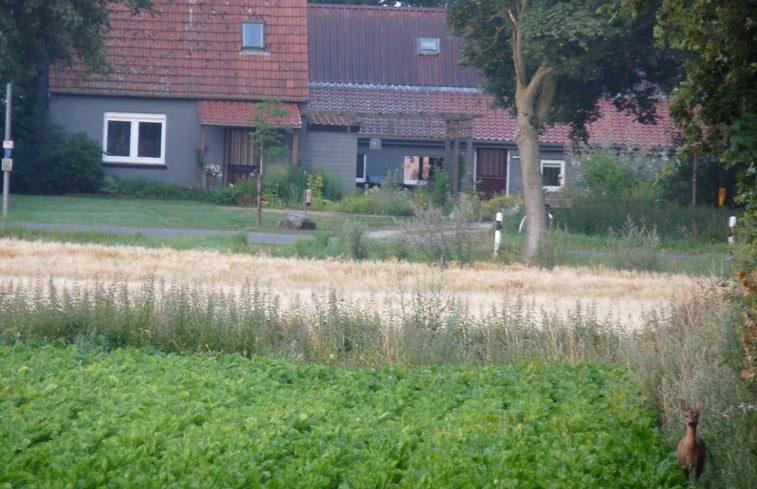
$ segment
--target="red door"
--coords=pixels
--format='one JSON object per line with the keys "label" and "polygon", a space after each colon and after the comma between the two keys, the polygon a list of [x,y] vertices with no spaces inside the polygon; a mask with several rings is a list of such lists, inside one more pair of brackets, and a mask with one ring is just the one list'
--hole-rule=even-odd
{"label": "red door", "polygon": [[501,149],[478,149],[477,152],[477,190],[483,194],[485,198],[490,198],[497,194],[503,195],[506,191],[507,179],[507,150]]}

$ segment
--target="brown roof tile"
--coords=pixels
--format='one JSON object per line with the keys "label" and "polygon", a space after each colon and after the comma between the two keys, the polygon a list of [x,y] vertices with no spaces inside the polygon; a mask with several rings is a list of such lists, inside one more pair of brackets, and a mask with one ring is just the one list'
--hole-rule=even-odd
{"label": "brown roof tile", "polygon": [[[474,118],[474,140],[513,143],[516,126],[515,116],[508,110],[492,106],[494,100],[490,95],[468,90],[438,90],[414,88],[348,86],[333,84],[313,84],[310,91],[311,100],[308,106],[308,113],[318,113],[322,124],[330,121],[335,125],[342,125],[343,120],[334,116],[353,117],[360,125],[360,134],[366,135],[403,138],[444,139],[445,135],[445,116],[457,114],[467,114]],[[601,145],[630,145],[642,147],[671,147],[675,145],[676,127],[668,112],[668,103],[663,101],[658,104],[658,122],[653,125],[637,123],[630,114],[617,111],[610,100],[599,101],[600,119],[588,126],[590,144]],[[546,127],[540,137],[540,143],[564,145],[569,142],[570,127],[564,124],[558,124]],[[327,119],[325,114],[331,114],[333,119]]]}
{"label": "brown roof tile", "polygon": [[[104,37],[113,69],[109,75],[94,75],[80,63],[71,68],[57,67],[51,70],[50,91],[63,92],[240,100],[257,100],[275,98],[287,101],[305,101],[308,97],[307,0],[233,0],[215,1],[153,0],[156,14],[144,13],[134,16],[129,9],[119,4],[110,4],[112,30]],[[264,19],[266,53],[254,54],[243,53],[241,47],[241,22],[247,19]]]}
{"label": "brown roof tile", "polygon": [[[202,100],[197,103],[201,124],[208,125],[250,127],[254,125],[252,119],[256,109],[261,104],[248,102],[238,102]],[[283,103],[276,107],[287,112],[285,117],[270,117],[266,121],[270,126],[297,128],[301,127],[301,116],[297,104],[289,103]]]}

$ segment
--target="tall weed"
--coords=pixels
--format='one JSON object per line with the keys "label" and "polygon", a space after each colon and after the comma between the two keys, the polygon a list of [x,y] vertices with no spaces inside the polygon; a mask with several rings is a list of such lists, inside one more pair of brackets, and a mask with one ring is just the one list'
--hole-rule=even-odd
{"label": "tall weed", "polygon": [[643,218],[638,226],[629,215],[621,228],[617,230],[610,228],[609,233],[609,244],[613,259],[613,263],[616,268],[645,271],[656,271],[660,269],[662,263],[659,255],[660,241],[656,227],[648,225]]}

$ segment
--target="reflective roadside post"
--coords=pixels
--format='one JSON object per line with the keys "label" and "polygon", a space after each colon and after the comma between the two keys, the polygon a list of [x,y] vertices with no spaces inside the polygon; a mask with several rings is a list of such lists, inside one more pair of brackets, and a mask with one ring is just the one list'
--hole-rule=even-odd
{"label": "reflective roadside post", "polygon": [[502,222],[503,216],[502,212],[497,212],[496,215],[495,233],[494,240],[494,257],[497,258],[499,248],[501,243],[501,238]]}
{"label": "reflective roadside post", "polygon": [[304,212],[307,213],[307,210],[310,206],[312,202],[312,192],[310,188],[305,189],[304,202]]}
{"label": "reflective roadside post", "polygon": [[729,232],[728,243],[731,244],[735,243],[735,229],[737,221],[737,217],[735,216],[730,216],[728,223],[729,227]]}
{"label": "reflective roadside post", "polygon": [[12,158],[13,142],[11,139],[11,115],[12,93],[12,87],[10,82],[6,87],[6,102],[5,125],[3,144],[3,151],[2,166],[3,178],[2,217],[4,221],[7,216],[8,210],[8,199],[10,179],[10,173],[12,170],[13,162]]}

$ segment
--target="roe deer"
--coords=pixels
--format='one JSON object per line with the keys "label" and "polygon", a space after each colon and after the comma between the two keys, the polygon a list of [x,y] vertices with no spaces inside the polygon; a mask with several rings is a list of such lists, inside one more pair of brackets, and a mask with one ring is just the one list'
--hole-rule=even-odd
{"label": "roe deer", "polygon": [[688,482],[690,473],[693,469],[696,481],[698,481],[703,469],[705,456],[705,443],[697,434],[698,419],[703,409],[703,402],[699,401],[695,407],[688,406],[686,402],[680,399],[680,407],[684,413],[687,425],[685,435],[680,441],[677,448],[678,460],[679,465],[681,466]]}

